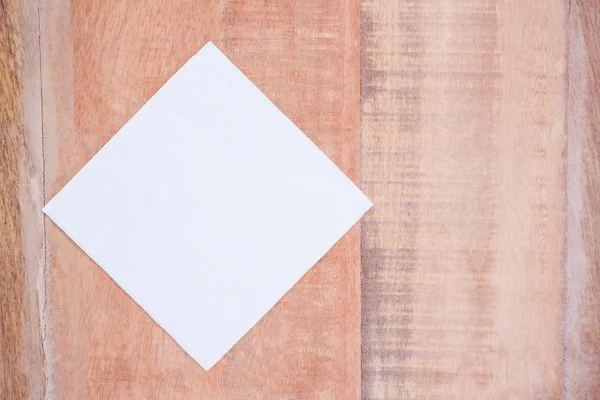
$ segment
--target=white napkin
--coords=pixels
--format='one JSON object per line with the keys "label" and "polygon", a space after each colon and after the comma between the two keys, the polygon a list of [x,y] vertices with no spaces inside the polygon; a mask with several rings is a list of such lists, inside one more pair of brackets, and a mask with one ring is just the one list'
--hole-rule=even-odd
{"label": "white napkin", "polygon": [[208,43],[175,74],[44,208],[44,212],[101,267],[167,332],[205,369],[209,369],[271,309],[274,305],[360,218],[373,205],[356,186],[278,109],[212,44]]}

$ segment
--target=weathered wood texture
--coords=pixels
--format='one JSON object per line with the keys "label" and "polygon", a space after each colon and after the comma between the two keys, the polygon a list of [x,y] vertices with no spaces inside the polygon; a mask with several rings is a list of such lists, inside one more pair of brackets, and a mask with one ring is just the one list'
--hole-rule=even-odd
{"label": "weathered wood texture", "polygon": [[362,68],[362,186],[376,205],[362,225],[363,299],[362,341],[363,397],[369,399],[558,399],[563,391],[563,259],[565,188],[566,3],[562,1],[475,0],[441,0],[422,2],[403,0],[363,0],[361,4]]}
{"label": "weathered wood texture", "polygon": [[[362,397],[366,399],[534,399],[539,398],[594,399],[600,392],[600,282],[598,246],[600,91],[600,5],[599,1],[437,0],[362,0],[362,145],[358,133],[358,0],[318,1],[128,1],[120,2],[51,0],[40,2],[29,0],[0,0],[0,399],[159,398],[250,399],[254,398],[349,399],[360,396],[359,347],[359,240],[363,245]],[[356,227],[220,364],[206,374],[58,229],[48,222],[46,269],[41,207],[194,52],[211,39],[346,172],[357,181],[361,154],[363,188],[376,205],[363,222],[362,236]],[[42,105],[45,136],[42,149]]]}
{"label": "weathered wood texture", "polygon": [[40,300],[38,296],[38,279],[43,263],[43,220],[41,215],[42,191],[41,124],[37,3],[32,1],[6,0],[0,2],[0,399],[42,398],[45,383],[40,314]]}
{"label": "weathered wood texture", "polygon": [[570,4],[568,27],[569,55],[568,73],[569,77],[567,127],[568,142],[567,147],[567,226],[565,271],[566,287],[565,338],[565,399],[594,399],[600,396],[600,203],[600,1],[572,0]]}
{"label": "weathered wood texture", "polygon": [[[260,1],[107,1],[85,0],[72,2],[58,0],[41,3],[45,164],[47,199],[56,193],[187,59],[210,39],[356,182],[359,178],[359,9],[358,0]],[[360,234],[356,226],[229,354],[207,374],[119,288],[119,287],[55,226],[48,222],[48,336],[53,348],[48,349],[49,396],[59,399],[251,399],[255,398],[354,399],[360,396],[360,297],[359,288]]]}

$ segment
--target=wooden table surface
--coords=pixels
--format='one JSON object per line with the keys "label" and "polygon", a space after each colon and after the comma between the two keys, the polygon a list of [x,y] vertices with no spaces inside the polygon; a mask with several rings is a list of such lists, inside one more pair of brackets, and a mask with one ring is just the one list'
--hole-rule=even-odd
{"label": "wooden table surface", "polygon": [[[0,399],[600,399],[600,4],[598,0],[303,0],[123,0],[0,0]],[[210,40],[214,43],[364,191],[376,205],[220,363],[206,373],[55,225],[41,214],[42,207],[193,53]]]}

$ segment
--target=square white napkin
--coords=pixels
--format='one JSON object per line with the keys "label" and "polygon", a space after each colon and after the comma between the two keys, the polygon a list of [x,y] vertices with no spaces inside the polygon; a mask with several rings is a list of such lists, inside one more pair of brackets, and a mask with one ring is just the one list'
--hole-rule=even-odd
{"label": "square white napkin", "polygon": [[274,306],[277,301],[356,223],[372,204],[354,184],[213,45],[209,42],[176,73],[44,208],[44,212],[101,267],[162,327],[205,369],[209,369]]}

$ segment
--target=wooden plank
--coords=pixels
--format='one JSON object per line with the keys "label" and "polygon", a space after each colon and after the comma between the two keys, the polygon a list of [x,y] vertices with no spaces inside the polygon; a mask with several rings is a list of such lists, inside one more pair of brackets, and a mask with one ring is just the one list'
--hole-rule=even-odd
{"label": "wooden plank", "polygon": [[39,66],[39,39],[37,5],[35,1],[6,0],[0,3],[0,217],[0,399],[42,399],[44,392],[45,381],[40,310],[40,299],[38,295],[38,282],[43,263],[43,221],[41,215],[42,194],[41,109]]}
{"label": "wooden plank", "polygon": [[565,339],[566,344],[565,361],[565,399],[595,399],[600,391],[600,228],[598,222],[600,211],[600,165],[599,161],[600,149],[600,44],[600,3],[596,1],[570,1],[568,35],[569,75],[567,131],[568,135],[567,156],[567,227],[565,272],[566,286]]}
{"label": "wooden plank", "polygon": [[362,164],[363,188],[376,205],[362,226],[363,294],[363,398],[368,399],[519,399],[560,398],[563,385],[563,258],[565,187],[566,4],[562,1],[466,0],[440,0],[425,2],[386,0],[362,0]]}
{"label": "wooden plank", "polygon": [[[110,2],[57,0],[42,3],[42,49],[44,96],[44,131],[47,198],[55,194],[186,60],[209,40],[213,40],[251,79],[353,179],[359,179],[359,9],[357,0],[263,1],[133,1]],[[360,233],[357,226],[216,366],[206,373],[54,225],[48,222],[48,336],[52,347],[48,349],[49,395],[54,398],[142,399],[325,398],[351,399],[360,396],[360,298],[359,293]]]}

